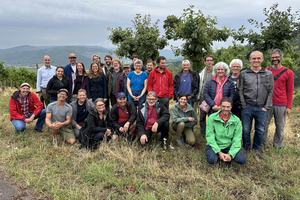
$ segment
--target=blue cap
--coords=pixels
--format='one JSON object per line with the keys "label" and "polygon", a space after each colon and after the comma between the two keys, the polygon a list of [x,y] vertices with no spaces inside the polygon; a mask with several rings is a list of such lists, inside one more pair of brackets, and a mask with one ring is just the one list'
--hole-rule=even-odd
{"label": "blue cap", "polygon": [[125,93],[123,92],[119,92],[117,96],[117,99],[124,97],[126,97]]}

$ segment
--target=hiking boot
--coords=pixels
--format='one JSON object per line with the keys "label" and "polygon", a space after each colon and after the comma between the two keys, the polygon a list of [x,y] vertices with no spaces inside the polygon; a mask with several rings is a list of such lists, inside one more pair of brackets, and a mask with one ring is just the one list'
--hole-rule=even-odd
{"label": "hiking boot", "polygon": [[35,129],[35,132],[39,133],[43,133],[42,129]]}
{"label": "hiking boot", "polygon": [[246,156],[248,153],[250,151],[243,148],[242,149],[242,153]]}
{"label": "hiking boot", "polygon": [[161,141],[161,146],[164,151],[166,151],[168,149],[167,144],[167,139],[165,138],[164,137],[162,143]]}
{"label": "hiking boot", "polygon": [[259,159],[264,159],[264,158],[260,151],[256,149],[253,149],[253,152],[257,155]]}
{"label": "hiking boot", "polygon": [[177,146],[179,146],[179,147],[183,145],[183,143],[181,139],[177,139],[176,142]]}

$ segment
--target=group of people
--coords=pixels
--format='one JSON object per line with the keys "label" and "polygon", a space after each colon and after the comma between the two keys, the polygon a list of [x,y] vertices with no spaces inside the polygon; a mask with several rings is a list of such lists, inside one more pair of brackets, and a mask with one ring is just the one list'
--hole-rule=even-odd
{"label": "group of people", "polygon": [[[214,66],[213,55],[207,55],[204,59],[205,68],[199,73],[192,70],[190,61],[185,59],[182,63],[182,69],[173,77],[172,72],[166,68],[166,58],[160,55],[156,60],[156,68],[152,60],[147,61],[146,68],[136,54],[132,56],[133,65],[125,64],[121,68],[121,60],[105,55],[105,64],[101,63],[100,55],[93,55],[93,60],[87,74],[83,62],[76,62],[76,56],[73,52],[69,55],[70,65],[55,67],[50,64],[51,60],[49,56],[44,56],[43,60],[45,65],[38,70],[37,77],[37,92],[45,103],[46,109],[40,99],[29,90],[31,86],[27,83],[23,83],[20,87],[11,97],[9,102],[10,118],[17,132],[23,132],[26,128],[26,124],[38,118],[35,128],[36,132],[42,132],[44,121],[48,126],[55,142],[57,133],[68,143],[73,144],[78,140],[84,148],[92,149],[99,141],[115,140],[121,135],[132,141],[137,135],[142,146],[148,143],[153,133],[161,132],[161,148],[166,151],[168,147],[170,113],[172,118],[171,128],[176,132],[176,145],[181,146],[184,142],[192,146],[195,142],[194,126],[198,123],[197,115],[194,107],[200,106],[200,135],[205,136],[207,141],[206,151],[207,162],[213,164],[219,159],[228,162],[232,160],[240,164],[246,163],[245,155],[252,149],[262,159],[261,149],[266,147],[268,128],[271,119],[274,114],[276,128],[273,144],[275,148],[282,148],[283,144],[285,119],[292,107],[292,100],[294,81],[293,72],[280,64],[283,54],[281,50],[275,49],[270,52],[272,65],[266,69],[260,66],[264,59],[262,52],[257,51],[251,52],[249,60],[252,66],[240,72],[243,67],[242,61],[234,58],[229,65],[224,62],[219,62]],[[253,119],[255,120],[255,131],[252,148],[251,147],[250,133]],[[176,102],[169,113],[169,102],[173,97]],[[230,67],[232,72],[230,76]]]}

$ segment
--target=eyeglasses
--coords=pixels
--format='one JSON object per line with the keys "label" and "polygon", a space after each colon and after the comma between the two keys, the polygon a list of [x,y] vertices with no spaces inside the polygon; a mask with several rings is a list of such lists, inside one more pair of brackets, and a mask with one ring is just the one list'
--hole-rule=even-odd
{"label": "eyeglasses", "polygon": [[151,101],[155,101],[157,99],[153,98],[149,98],[146,100]]}
{"label": "eyeglasses", "polygon": [[106,104],[101,104],[99,105],[95,105],[98,107],[102,107]]}
{"label": "eyeglasses", "polygon": [[76,57],[69,57],[69,59],[76,59]]}
{"label": "eyeglasses", "polygon": [[232,66],[232,69],[234,67],[239,68],[241,66]]}
{"label": "eyeglasses", "polygon": [[214,60],[206,60],[206,62],[212,62]]}

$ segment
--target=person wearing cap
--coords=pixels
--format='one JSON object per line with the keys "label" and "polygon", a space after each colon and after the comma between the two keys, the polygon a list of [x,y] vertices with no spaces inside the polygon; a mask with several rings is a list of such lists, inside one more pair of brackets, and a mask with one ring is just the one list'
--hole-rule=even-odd
{"label": "person wearing cap", "polygon": [[70,63],[64,67],[65,71],[64,69],[64,73],[70,80],[73,72],[74,74],[76,71],[76,58],[77,60],[76,54],[72,53],[70,53],[69,56]]}
{"label": "person wearing cap", "polygon": [[42,132],[42,129],[45,121],[46,111],[47,110],[43,109],[43,104],[38,98],[35,94],[30,92],[30,85],[27,83],[22,83],[20,87],[20,90],[13,93],[9,100],[9,106],[10,120],[13,124],[16,131],[19,132],[23,132],[26,128],[26,124],[29,124],[33,122],[33,120],[38,119],[38,120],[35,126],[35,131],[40,132]]}
{"label": "person wearing cap", "polygon": [[121,66],[121,62],[118,58],[114,58],[112,61],[112,65],[113,67],[109,69],[109,73],[111,77],[110,77],[112,80],[112,84],[110,85],[108,85],[108,90],[111,89],[111,93],[110,98],[111,102],[111,106],[115,105],[117,102],[115,93],[118,80],[119,76],[123,73],[123,70]]}
{"label": "person wearing cap", "polygon": [[190,69],[190,62],[189,60],[186,60],[182,61],[182,70],[177,73],[176,74],[174,78],[174,101],[175,99],[177,103],[178,102],[179,96],[179,94],[183,94],[183,93],[187,95],[187,102],[193,107],[195,101],[197,101],[197,97],[199,90],[199,82],[198,73]]}
{"label": "person wearing cap", "polygon": [[116,91],[115,95],[117,96],[120,92],[124,92],[126,95],[127,96],[128,96],[127,83],[127,77],[129,73],[131,70],[130,65],[128,64],[124,64],[123,66],[123,70],[124,74],[123,72],[119,77],[116,88]]}
{"label": "person wearing cap", "polygon": [[112,125],[114,129],[116,131],[113,137],[113,138],[117,138],[119,135],[129,133],[129,135],[128,136],[132,138],[134,130],[136,129],[136,122],[135,122],[137,115],[136,109],[132,102],[128,101],[127,100],[126,95],[124,92],[120,92],[117,96],[117,101],[118,103],[113,106],[111,110],[111,119]]}
{"label": "person wearing cap", "polygon": [[50,95],[46,92],[46,88],[49,81],[56,73],[56,67],[51,65],[51,61],[50,56],[46,55],[45,55],[43,59],[44,64],[45,65],[38,69],[37,74],[37,82],[36,84],[37,92],[39,95],[39,97],[43,97],[46,107],[50,102]]}
{"label": "person wearing cap", "polygon": [[50,103],[47,108],[46,113],[46,123],[48,126],[50,130],[53,135],[53,142],[56,142],[56,137],[55,135],[59,133],[63,139],[65,141],[70,144],[74,144],[76,141],[71,125],[72,111],[72,107],[64,101],[67,99],[68,95],[68,90],[64,88],[63,88],[58,91],[57,96],[57,101]]}

